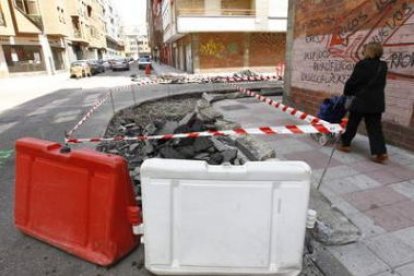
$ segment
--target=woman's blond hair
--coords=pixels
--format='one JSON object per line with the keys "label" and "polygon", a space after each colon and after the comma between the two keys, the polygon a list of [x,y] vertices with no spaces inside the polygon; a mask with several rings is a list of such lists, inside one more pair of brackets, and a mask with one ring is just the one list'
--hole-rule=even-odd
{"label": "woman's blond hair", "polygon": [[364,58],[370,58],[372,59],[377,58],[381,58],[383,54],[383,48],[381,44],[377,42],[370,42],[364,46],[364,48],[363,52]]}

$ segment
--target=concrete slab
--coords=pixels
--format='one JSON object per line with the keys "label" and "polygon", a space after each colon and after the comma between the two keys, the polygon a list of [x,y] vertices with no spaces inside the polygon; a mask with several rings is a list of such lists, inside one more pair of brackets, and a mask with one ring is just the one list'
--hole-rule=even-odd
{"label": "concrete slab", "polygon": [[391,233],[367,239],[362,242],[384,262],[391,267],[394,267],[409,263],[414,262],[414,247],[408,244],[397,238]]}
{"label": "concrete slab", "polygon": [[389,266],[381,259],[369,249],[366,245],[361,242],[342,246],[335,246],[327,247],[327,250],[333,254],[349,271],[350,275],[357,276],[364,276],[377,274],[382,273],[388,270]]}
{"label": "concrete slab", "polygon": [[409,263],[395,269],[395,271],[399,274],[397,275],[404,276],[412,276],[414,271],[414,263]]}

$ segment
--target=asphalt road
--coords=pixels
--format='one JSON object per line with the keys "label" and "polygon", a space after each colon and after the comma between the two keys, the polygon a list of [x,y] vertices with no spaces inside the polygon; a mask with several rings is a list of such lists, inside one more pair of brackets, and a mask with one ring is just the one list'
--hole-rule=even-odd
{"label": "asphalt road", "polygon": [[[101,97],[108,91],[108,87],[127,84],[125,80],[130,74],[144,74],[134,68],[131,72],[110,72],[81,80],[69,80],[73,85],[25,103],[0,114],[0,275],[129,275],[150,275],[143,267],[143,248],[141,247],[127,256],[113,267],[105,268],[89,263],[21,233],[13,225],[14,188],[14,144],[17,139],[24,137],[34,137],[59,142],[63,141],[65,131],[71,129],[91,107],[96,100]],[[200,93],[209,90],[224,89],[225,86],[216,85],[202,86],[195,84],[187,85],[161,85],[136,88],[134,97],[129,93],[114,93],[114,105],[116,110],[132,105],[135,97],[136,104],[147,100],[175,94],[194,92]],[[79,135],[85,137],[102,134],[114,111],[112,103],[108,100],[84,127],[79,130]]]}

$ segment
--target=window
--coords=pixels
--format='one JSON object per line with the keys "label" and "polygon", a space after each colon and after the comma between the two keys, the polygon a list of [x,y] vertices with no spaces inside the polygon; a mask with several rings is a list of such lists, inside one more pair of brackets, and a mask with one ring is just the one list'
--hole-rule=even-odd
{"label": "window", "polygon": [[31,15],[39,15],[40,13],[38,9],[37,2],[37,0],[15,0],[15,3],[18,8],[25,13]]}
{"label": "window", "polygon": [[89,4],[87,7],[87,11],[88,17],[91,17],[92,15],[92,8]]}

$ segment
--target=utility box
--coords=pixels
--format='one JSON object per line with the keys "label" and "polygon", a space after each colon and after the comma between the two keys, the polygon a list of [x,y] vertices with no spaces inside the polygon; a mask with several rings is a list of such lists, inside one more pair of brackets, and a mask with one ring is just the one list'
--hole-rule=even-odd
{"label": "utility box", "polygon": [[301,270],[309,195],[311,170],[305,162],[282,161],[262,162],[248,162],[242,166],[223,165],[219,166],[212,166],[203,161],[160,159],[147,159],[141,168],[145,253],[145,267],[157,275],[175,275],[179,274],[198,275],[231,274],[235,275],[248,274],[298,275]]}

